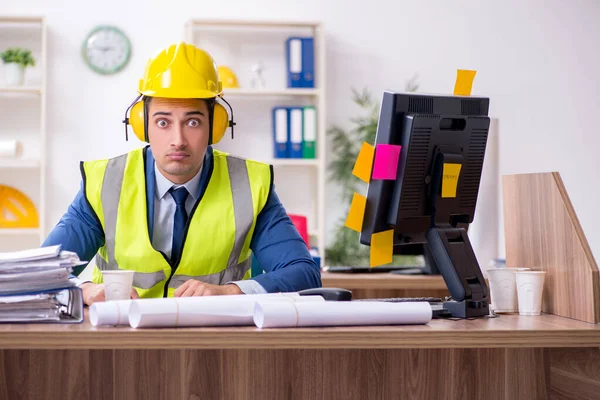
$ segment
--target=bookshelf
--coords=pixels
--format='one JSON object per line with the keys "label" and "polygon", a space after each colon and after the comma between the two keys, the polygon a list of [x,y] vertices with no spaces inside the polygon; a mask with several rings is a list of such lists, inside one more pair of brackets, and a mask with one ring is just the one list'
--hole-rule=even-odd
{"label": "bookshelf", "polygon": [[[323,27],[319,22],[193,19],[186,23],[185,30],[186,41],[208,51],[214,58],[217,65],[229,66],[236,75],[240,88],[224,88],[224,97],[233,106],[236,123],[234,140],[230,135],[213,147],[235,155],[268,163],[273,165],[275,176],[274,180],[276,191],[288,213],[307,216],[310,245],[318,249],[321,260],[321,265],[325,265],[325,214],[326,153],[325,62],[325,47]],[[273,151],[274,146],[272,134],[272,108],[277,106],[314,106],[317,112],[317,126],[316,155],[315,159],[292,159],[274,158]],[[291,36],[309,36],[314,38],[315,88],[288,88],[286,78],[286,39]],[[259,62],[263,64],[265,83],[262,87],[252,86],[251,66]]]}
{"label": "bookshelf", "polygon": [[0,229],[0,251],[13,251],[39,246],[45,237],[46,203],[45,193],[46,177],[46,160],[45,156],[46,142],[46,79],[47,35],[45,18],[33,16],[0,16],[0,52],[9,47],[20,47],[30,49],[36,61],[35,67],[28,67],[25,73],[25,81],[23,86],[5,86],[3,64],[0,60],[0,119],[4,122],[0,128],[0,140],[17,140],[19,144],[19,151],[16,157],[0,157],[0,184],[12,187],[22,192],[31,199],[35,206],[39,217],[39,228],[24,228]]}

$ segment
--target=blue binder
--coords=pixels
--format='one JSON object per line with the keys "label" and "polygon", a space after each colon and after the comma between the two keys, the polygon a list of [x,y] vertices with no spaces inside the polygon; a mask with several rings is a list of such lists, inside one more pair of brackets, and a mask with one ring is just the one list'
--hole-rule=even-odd
{"label": "blue binder", "polygon": [[290,88],[314,88],[314,39],[311,37],[289,37],[286,42],[286,52],[287,80],[287,86]]}
{"label": "blue binder", "polygon": [[288,150],[289,158],[303,158],[303,107],[289,107],[288,132],[289,130],[289,143]]}
{"label": "blue binder", "polygon": [[289,136],[289,112],[287,107],[275,107],[272,112],[274,151],[273,158],[288,158]]}

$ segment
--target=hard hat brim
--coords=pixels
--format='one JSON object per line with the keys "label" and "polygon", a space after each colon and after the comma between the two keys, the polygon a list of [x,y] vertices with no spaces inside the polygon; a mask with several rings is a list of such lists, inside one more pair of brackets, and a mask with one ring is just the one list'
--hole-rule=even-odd
{"label": "hard hat brim", "polygon": [[209,99],[217,97],[222,93],[207,90],[189,89],[171,89],[163,88],[156,90],[144,90],[139,92],[143,95],[150,97],[173,98],[190,98]]}

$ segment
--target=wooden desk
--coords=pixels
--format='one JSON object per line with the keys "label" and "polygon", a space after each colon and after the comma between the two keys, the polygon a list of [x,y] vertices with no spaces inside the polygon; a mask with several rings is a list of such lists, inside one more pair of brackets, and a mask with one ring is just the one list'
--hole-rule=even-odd
{"label": "wooden desk", "polygon": [[343,288],[351,290],[355,299],[366,298],[412,297],[435,297],[442,298],[450,295],[447,287],[441,275],[400,275],[388,273],[336,273],[322,272],[321,274],[323,287],[334,287]]}
{"label": "wooden desk", "polygon": [[251,327],[227,328],[195,328],[134,330],[129,328],[93,328],[87,321],[80,325],[0,325],[0,399],[200,399],[492,399],[597,398],[600,388],[600,326],[549,315],[531,318],[505,314],[499,318],[465,321],[434,320],[429,325],[386,327],[350,327],[259,330]]}

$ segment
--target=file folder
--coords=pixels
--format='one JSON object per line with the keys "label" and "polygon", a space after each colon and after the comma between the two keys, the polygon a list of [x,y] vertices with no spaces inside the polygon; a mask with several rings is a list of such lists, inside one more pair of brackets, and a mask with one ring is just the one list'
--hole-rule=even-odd
{"label": "file folder", "polygon": [[286,55],[288,78],[287,86],[290,88],[314,88],[314,39],[310,37],[289,37],[286,42]]}
{"label": "file folder", "polygon": [[289,158],[303,158],[303,148],[302,144],[303,140],[303,107],[289,107],[289,131],[290,145],[288,148],[289,154]]}
{"label": "file folder", "polygon": [[308,159],[312,159],[316,158],[316,149],[317,127],[317,121],[316,110],[314,106],[308,106],[303,108],[303,158]]}
{"label": "file folder", "polygon": [[275,107],[273,110],[273,128],[274,150],[274,158],[287,158],[288,154],[289,132],[288,111],[287,107]]}
{"label": "file folder", "polygon": [[0,323],[81,323],[84,319],[84,305],[82,292],[81,288],[69,284],[63,287],[39,291],[23,292],[0,296]]}

